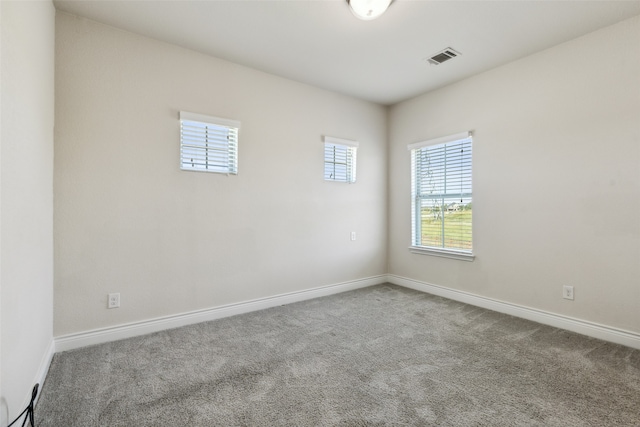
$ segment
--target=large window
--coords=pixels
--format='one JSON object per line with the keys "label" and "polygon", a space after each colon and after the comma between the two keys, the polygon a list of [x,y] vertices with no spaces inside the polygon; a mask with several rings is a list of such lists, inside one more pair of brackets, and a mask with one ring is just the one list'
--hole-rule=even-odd
{"label": "large window", "polygon": [[241,123],[236,121],[186,112],[180,112],[180,169],[185,170],[212,172],[230,174],[237,174],[238,168],[238,134]]}
{"label": "large window", "polygon": [[469,132],[410,145],[412,172],[412,246],[413,250],[464,259],[472,259],[473,242],[472,237],[472,138]]}
{"label": "large window", "polygon": [[325,146],[324,151],[324,179],[328,181],[334,181],[352,183],[356,182],[356,154],[358,145],[357,141],[353,141],[349,140],[324,136],[324,142]]}

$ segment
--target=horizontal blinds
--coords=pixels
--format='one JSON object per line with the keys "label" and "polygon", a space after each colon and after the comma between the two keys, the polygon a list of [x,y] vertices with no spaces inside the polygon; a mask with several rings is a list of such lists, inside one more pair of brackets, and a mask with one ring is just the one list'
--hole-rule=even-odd
{"label": "horizontal blinds", "polygon": [[334,181],[352,183],[356,181],[356,152],[359,142],[340,138],[325,136],[324,139],[325,144],[324,157],[324,179],[330,181]]}
{"label": "horizontal blinds", "polygon": [[[181,113],[181,169],[236,174],[238,161],[238,133],[239,127],[232,127],[225,124],[186,120],[185,117],[193,117],[201,119],[208,117],[189,113]],[[237,123],[226,119],[225,123]]]}
{"label": "horizontal blinds", "polygon": [[472,193],[472,177],[471,173],[472,159],[472,153],[471,138],[434,146],[429,146],[416,150],[415,158],[417,174],[416,179],[418,195],[423,198],[459,195],[463,197]]}
{"label": "horizontal blinds", "polygon": [[417,246],[436,247],[466,251],[471,251],[472,247],[472,140],[466,132],[463,139],[435,145],[425,145],[412,149],[412,162],[413,224],[413,243]]}
{"label": "horizontal blinds", "polygon": [[340,145],[350,147],[358,147],[359,143],[356,141],[328,136],[324,136],[323,140],[326,143],[337,145]]}
{"label": "horizontal blinds", "polygon": [[422,148],[428,146],[438,145],[470,138],[472,135],[470,131],[460,133],[441,137],[423,141],[415,143],[408,145],[408,149],[411,150]]}
{"label": "horizontal blinds", "polygon": [[180,120],[192,122],[198,122],[206,124],[209,124],[213,123],[222,126],[230,128],[235,128],[239,130],[241,126],[241,122],[235,120],[217,117],[188,112],[180,111]]}
{"label": "horizontal blinds", "polygon": [[357,148],[334,144],[325,143],[324,162],[325,166],[324,171],[324,180],[346,182],[355,182],[355,167],[356,149]]}

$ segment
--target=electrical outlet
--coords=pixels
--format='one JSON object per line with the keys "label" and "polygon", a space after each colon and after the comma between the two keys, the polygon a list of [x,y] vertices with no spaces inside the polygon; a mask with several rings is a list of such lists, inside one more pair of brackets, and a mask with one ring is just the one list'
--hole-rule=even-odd
{"label": "electrical outlet", "polygon": [[112,293],[108,294],[108,307],[109,309],[114,308],[119,308],[120,306],[120,293]]}
{"label": "electrical outlet", "polygon": [[354,231],[352,231],[350,235],[350,237],[351,241],[355,241],[356,239],[356,232]]}
{"label": "electrical outlet", "polygon": [[565,299],[574,300],[574,290],[573,286],[564,285],[563,288],[563,298]]}

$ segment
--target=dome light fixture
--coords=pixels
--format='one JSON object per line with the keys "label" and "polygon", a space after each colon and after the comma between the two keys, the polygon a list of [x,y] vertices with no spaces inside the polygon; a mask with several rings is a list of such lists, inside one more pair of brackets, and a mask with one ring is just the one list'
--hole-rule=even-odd
{"label": "dome light fixture", "polygon": [[362,20],[372,20],[382,15],[393,1],[394,0],[346,0],[349,5],[352,12],[356,17]]}

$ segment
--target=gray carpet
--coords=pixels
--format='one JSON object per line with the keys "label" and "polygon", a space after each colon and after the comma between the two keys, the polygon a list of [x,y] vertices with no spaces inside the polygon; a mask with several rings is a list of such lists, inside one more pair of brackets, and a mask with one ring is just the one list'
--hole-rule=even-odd
{"label": "gray carpet", "polygon": [[640,426],[640,351],[586,337],[438,297],[390,285],[377,286],[139,337],[56,354],[36,408],[36,426],[105,426],[114,427],[169,426],[611,426]]}

